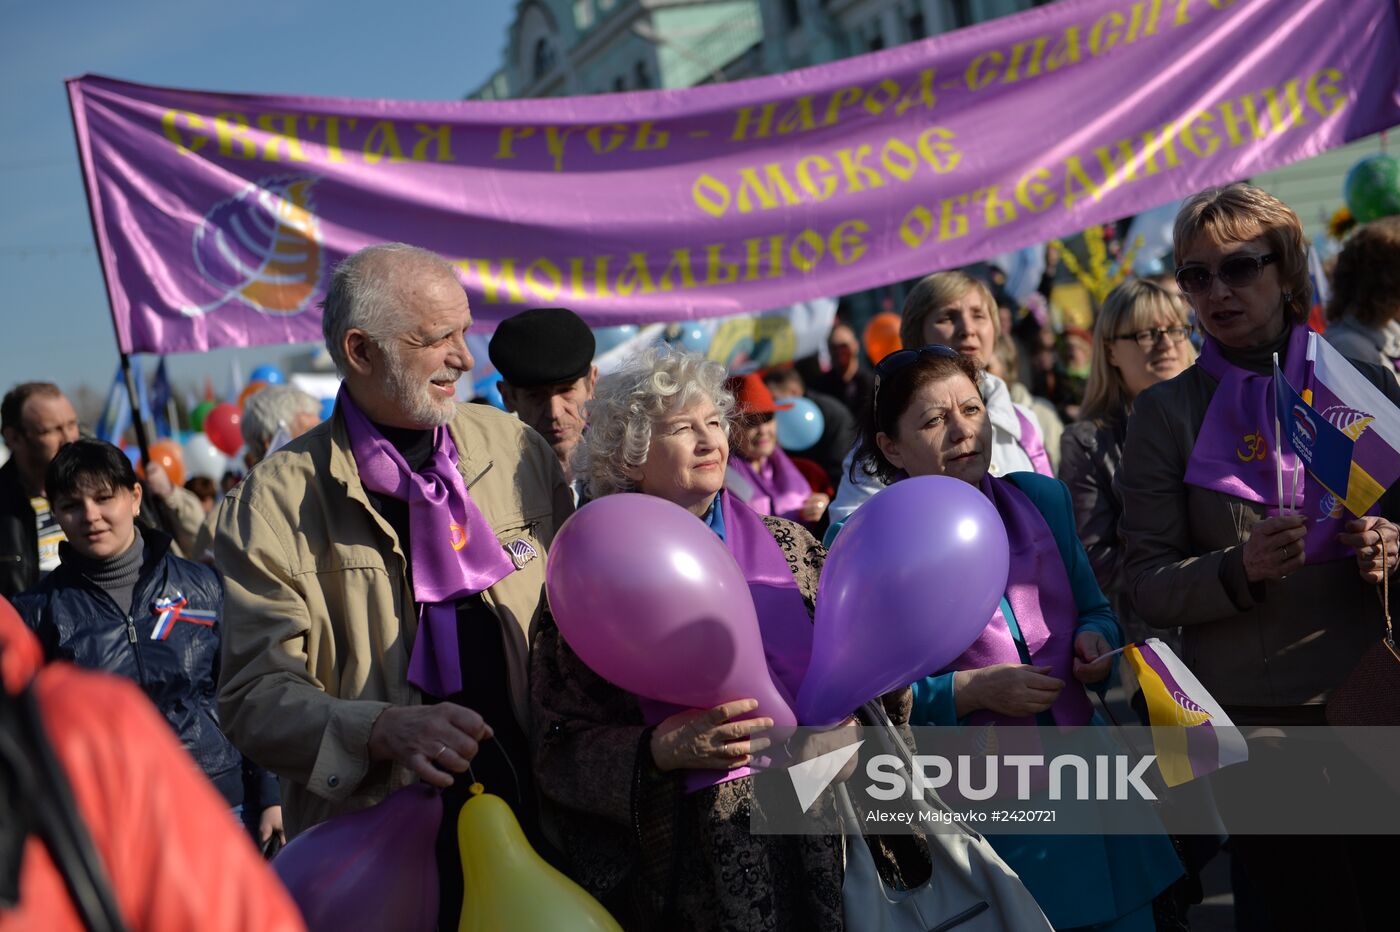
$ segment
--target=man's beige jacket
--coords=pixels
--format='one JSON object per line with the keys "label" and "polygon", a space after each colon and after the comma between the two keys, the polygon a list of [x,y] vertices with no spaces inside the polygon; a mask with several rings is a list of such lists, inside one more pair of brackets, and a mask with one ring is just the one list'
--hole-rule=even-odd
{"label": "man's beige jacket", "polygon": [[[421,703],[419,691],[407,682],[407,669],[418,618],[405,570],[406,557],[390,525],[371,507],[358,475],[340,413],[267,457],[224,499],[219,518],[214,557],[226,585],[219,708],[223,729],[244,754],[282,778],[284,818],[289,836],[337,814],[367,807],[417,778],[400,765],[368,759],[368,742],[373,722],[387,706]],[[482,595],[502,626],[512,704],[523,728],[529,733],[528,647],[544,604],[545,550],[572,509],[571,495],[555,455],[543,438],[511,416],[483,405],[460,405],[449,427],[459,453],[459,468],[472,498],[504,547],[511,545],[518,569]]]}

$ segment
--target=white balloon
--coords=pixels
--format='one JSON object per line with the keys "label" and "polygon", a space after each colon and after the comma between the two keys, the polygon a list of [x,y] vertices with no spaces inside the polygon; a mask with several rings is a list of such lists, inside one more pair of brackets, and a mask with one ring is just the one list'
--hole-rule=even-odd
{"label": "white balloon", "polygon": [[197,433],[190,436],[183,449],[186,472],[188,477],[203,476],[218,482],[226,472],[228,459],[212,442],[204,433]]}

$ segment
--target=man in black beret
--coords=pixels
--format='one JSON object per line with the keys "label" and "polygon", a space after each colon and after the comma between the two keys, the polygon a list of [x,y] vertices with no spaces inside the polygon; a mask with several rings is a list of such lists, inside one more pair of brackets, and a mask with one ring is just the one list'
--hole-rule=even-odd
{"label": "man in black beret", "polygon": [[506,408],[549,441],[568,478],[577,503],[580,490],[570,471],[570,460],[581,439],[585,426],[585,405],[593,396],[598,370],[592,363],[596,342],[590,329],[579,316],[566,308],[538,308],[523,312],[500,323],[489,344],[489,358],[501,375],[500,390]]}

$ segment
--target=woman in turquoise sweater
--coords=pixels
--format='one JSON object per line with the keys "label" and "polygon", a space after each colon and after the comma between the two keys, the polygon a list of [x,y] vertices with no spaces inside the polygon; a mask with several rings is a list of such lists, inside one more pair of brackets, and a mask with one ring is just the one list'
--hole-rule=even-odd
{"label": "woman in turquoise sweater", "polygon": [[[1075,518],[1068,489],[1059,481],[1030,473],[990,476],[991,429],[981,397],[976,363],[946,347],[934,345],[894,353],[879,364],[864,434],[853,465],[890,483],[909,476],[946,475],[974,484],[995,504],[1007,528],[1011,548],[1010,577],[998,610],[975,643],[945,669],[914,683],[914,725],[988,724],[1081,726],[1091,723],[1093,711],[1083,685],[1101,687],[1111,671],[1111,652],[1122,644],[1119,625],[1076,536]],[[988,839],[1020,877],[1057,929],[1089,929],[1099,932],[1135,932],[1154,929],[1152,901],[1182,873],[1167,836],[1025,836],[991,835]]]}

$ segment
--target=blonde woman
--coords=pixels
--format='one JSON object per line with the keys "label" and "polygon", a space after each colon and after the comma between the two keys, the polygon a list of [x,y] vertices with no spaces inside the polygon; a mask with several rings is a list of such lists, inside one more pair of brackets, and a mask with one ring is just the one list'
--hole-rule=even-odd
{"label": "blonde woman", "polygon": [[[976,362],[981,372],[979,387],[992,426],[990,471],[995,475],[1026,471],[1053,477],[1054,472],[1038,425],[1036,411],[1014,404],[1007,383],[985,370],[994,362],[1000,322],[997,306],[987,284],[958,270],[931,274],[918,282],[908,295],[902,308],[900,334],[903,347],[914,348],[932,344],[946,345]],[[843,474],[835,501],[828,507],[832,523],[840,523],[886,484],[863,467],[853,464],[854,450],[843,463]]]}
{"label": "blonde woman", "polygon": [[1164,635],[1164,631],[1152,630],[1135,618],[1127,604],[1123,554],[1118,528],[1123,503],[1114,481],[1120,464],[1127,421],[1134,399],[1143,389],[1181,374],[1195,361],[1195,351],[1188,338],[1191,330],[1187,308],[1178,296],[1153,282],[1131,279],[1118,286],[1107,297],[1094,329],[1094,349],[1080,420],[1067,428],[1061,439],[1060,478],[1069,486],[1074,504],[1078,532],[1101,588],[1110,596],[1129,641]]}

